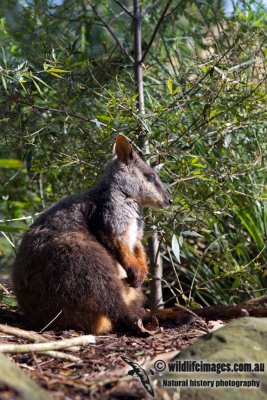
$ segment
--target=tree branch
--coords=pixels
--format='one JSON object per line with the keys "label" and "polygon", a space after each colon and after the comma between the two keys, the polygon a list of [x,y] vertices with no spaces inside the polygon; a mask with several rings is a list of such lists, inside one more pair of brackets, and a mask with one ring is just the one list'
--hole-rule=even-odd
{"label": "tree branch", "polygon": [[88,2],[97,18],[101,21],[103,25],[108,31],[116,43],[117,43],[124,55],[126,55],[133,64],[134,61],[132,57],[122,44],[121,42],[115,34],[113,30],[109,24],[104,20],[98,12],[95,6],[94,6],[89,2]]}
{"label": "tree branch", "polygon": [[[0,332],[6,333],[6,334],[14,336],[28,340],[32,342],[39,343],[46,343],[50,341],[43,336],[33,331],[28,331],[18,328],[2,324],[0,324]],[[76,362],[78,362],[82,360],[78,357],[74,356],[58,351],[41,351],[37,353],[48,355],[46,356],[48,356],[59,359],[63,359],[67,361]],[[68,348],[68,350],[75,351],[79,350],[79,346],[73,346]]]}
{"label": "tree branch", "polygon": [[43,343],[48,341],[46,338],[39,334],[33,331],[28,331],[18,328],[2,324],[0,324],[0,332],[1,332],[14,336],[18,337],[35,342],[39,343]]}
{"label": "tree branch", "polygon": [[0,344],[0,353],[18,353],[39,352],[43,352],[56,350],[60,350],[72,347],[73,346],[85,346],[92,343],[95,343],[95,337],[92,335],[82,335],[84,336],[74,337],[74,338],[57,341],[40,343],[28,344]]}
{"label": "tree branch", "polygon": [[142,16],[143,16],[145,15],[159,4],[161,0],[156,0],[155,2],[150,5],[143,11]]}
{"label": "tree branch", "polygon": [[132,19],[133,15],[119,0],[114,0],[116,4],[118,4]]}
{"label": "tree branch", "polygon": [[49,108],[48,106],[40,106],[33,104],[27,102],[22,100],[18,100],[20,103],[28,106],[41,111],[48,111],[56,113],[62,114],[76,118],[86,122],[95,122],[91,120],[90,119],[78,114],[76,114],[72,112],[67,111],[53,108]]}
{"label": "tree branch", "polygon": [[149,52],[154,40],[157,33],[168,9],[172,1],[173,0],[169,0],[166,5],[160,18],[159,19],[154,31],[147,47],[142,57],[141,63],[142,61],[143,63],[148,53]]}
{"label": "tree branch", "polygon": [[[211,65],[209,70],[196,82],[188,89],[185,91],[176,99],[168,105],[167,110],[165,110],[159,113],[154,120],[151,125],[153,127],[159,119],[176,105],[178,104],[178,102],[194,90],[196,91],[191,95],[193,95],[200,89],[198,89],[200,84],[205,80],[207,76],[209,76],[211,71],[214,67],[219,65],[221,61],[225,57],[234,49],[238,46],[238,42],[236,42],[230,47],[222,54],[220,56],[216,61],[215,64]],[[251,34],[249,37],[243,44],[244,45],[248,42],[254,37],[256,33]]]}

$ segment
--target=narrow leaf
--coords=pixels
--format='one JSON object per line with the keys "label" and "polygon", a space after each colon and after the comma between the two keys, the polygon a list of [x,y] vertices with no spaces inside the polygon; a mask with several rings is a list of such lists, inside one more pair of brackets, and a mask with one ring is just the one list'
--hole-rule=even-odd
{"label": "narrow leaf", "polygon": [[39,86],[35,80],[33,78],[33,82],[38,91],[41,96],[42,96],[43,93],[42,92]]}
{"label": "narrow leaf", "polygon": [[2,80],[2,82],[5,89],[7,92],[7,85],[6,80],[2,74],[2,78],[1,76]]}
{"label": "narrow leaf", "polygon": [[203,237],[202,235],[194,231],[192,231],[186,230],[188,231],[183,231],[183,236],[199,237]]}
{"label": "narrow leaf", "polygon": [[51,69],[47,69],[46,72],[52,73],[56,72],[54,73],[68,73],[72,72],[70,70],[66,70],[55,68],[49,68]]}
{"label": "narrow leaf", "polygon": [[167,86],[171,95],[173,95],[173,85],[171,80],[169,76],[167,83]]}
{"label": "narrow leaf", "polygon": [[51,88],[46,82],[45,82],[41,79],[35,75],[36,76],[32,76],[32,79],[37,80],[41,83],[48,88],[52,89]]}
{"label": "narrow leaf", "polygon": [[175,256],[179,264],[181,263],[180,258],[180,246],[178,241],[176,235],[173,235],[172,240],[172,249]]}
{"label": "narrow leaf", "polygon": [[23,166],[22,162],[20,160],[12,159],[0,159],[0,168],[22,168]]}
{"label": "narrow leaf", "polygon": [[24,230],[24,231],[28,229],[27,227],[23,226],[18,226],[4,225],[0,225],[0,231],[10,233],[16,233],[21,231]]}
{"label": "narrow leaf", "polygon": [[57,77],[57,78],[64,79],[62,76],[56,73],[47,71],[50,75]]}
{"label": "narrow leaf", "polygon": [[234,289],[238,287],[240,283],[241,280],[239,276],[238,278],[236,278],[232,285],[232,289]]}
{"label": "narrow leaf", "polygon": [[219,268],[216,264],[214,267],[214,273],[217,277],[219,274]]}

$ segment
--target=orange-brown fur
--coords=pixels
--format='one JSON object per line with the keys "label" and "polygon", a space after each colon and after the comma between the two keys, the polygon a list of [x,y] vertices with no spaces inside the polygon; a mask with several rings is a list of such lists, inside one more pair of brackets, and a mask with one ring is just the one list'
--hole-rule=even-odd
{"label": "orange-brown fur", "polygon": [[[115,152],[99,183],[83,194],[67,197],[40,214],[23,238],[14,263],[13,282],[19,305],[32,324],[39,329],[49,324],[49,329],[79,329],[93,333],[105,333],[111,330],[117,331],[135,329],[137,320],[145,314],[141,286],[148,272],[145,252],[141,242],[143,233],[143,225],[141,206],[166,207],[170,202],[170,198],[155,172],[134,152],[127,138],[119,134],[116,139]],[[124,278],[121,273],[122,269],[126,273]]]}
{"label": "orange-brown fur", "polygon": [[143,282],[147,275],[148,269],[145,250],[141,242],[139,240],[135,245],[133,251],[128,247],[126,240],[120,239],[113,237],[112,239],[112,243],[116,252],[118,256],[119,261],[124,267],[128,276],[129,282],[133,278],[135,282],[135,286],[139,286]]}

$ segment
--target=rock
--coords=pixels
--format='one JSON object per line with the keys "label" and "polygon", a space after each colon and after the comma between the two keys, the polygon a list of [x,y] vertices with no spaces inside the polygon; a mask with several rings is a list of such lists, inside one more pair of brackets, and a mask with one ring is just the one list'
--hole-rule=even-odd
{"label": "rock", "polygon": [[52,400],[43,389],[42,389],[34,382],[28,377],[14,364],[7,358],[1,355],[0,356],[0,399],[25,400]]}
{"label": "rock", "polygon": [[[267,318],[246,317],[233,321],[224,327],[202,337],[197,342],[180,352],[177,356],[172,359],[175,365],[182,365],[178,362],[189,361],[188,366],[192,365],[193,361],[203,361],[211,363],[212,368],[220,368],[217,363],[230,364],[231,369],[235,363],[242,363],[241,367],[250,368],[250,364],[254,369],[257,365],[260,369],[264,368],[264,372],[251,371],[247,372],[226,372],[217,374],[214,370],[208,373],[200,372],[189,372],[191,373],[177,372],[171,373],[166,370],[161,379],[162,386],[168,391],[180,392],[181,400],[193,399],[200,400],[260,400],[267,399]],[[176,386],[172,388],[167,386],[169,380],[191,385],[185,388]],[[209,386],[203,388],[204,382],[210,381]],[[192,387],[192,383],[202,385],[202,387]],[[246,386],[242,387],[240,386],[250,384],[251,387]]]}

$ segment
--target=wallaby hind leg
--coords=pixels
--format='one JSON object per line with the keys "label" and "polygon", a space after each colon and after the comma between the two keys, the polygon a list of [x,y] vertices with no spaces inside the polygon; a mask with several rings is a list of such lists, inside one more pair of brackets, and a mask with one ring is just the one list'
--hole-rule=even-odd
{"label": "wallaby hind leg", "polygon": [[[102,245],[86,232],[76,232],[51,239],[47,238],[44,246],[35,246],[33,241],[25,235],[24,241],[17,256],[13,278],[16,293],[20,306],[33,324],[39,328],[43,328],[57,316],[49,328],[66,329],[81,329],[89,333],[102,333],[114,330],[134,328],[135,323],[142,312],[142,295],[139,289],[130,288],[120,277],[116,262]],[[35,243],[40,243],[38,239],[35,234]]]}

